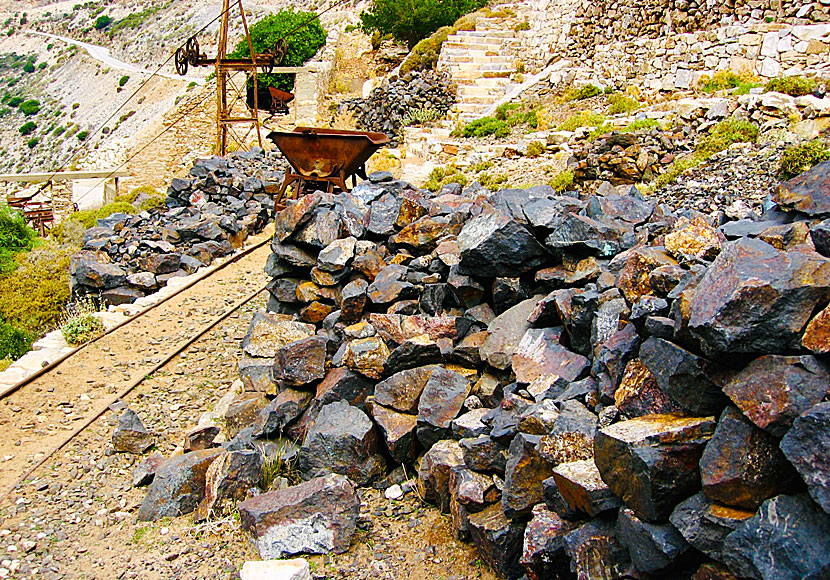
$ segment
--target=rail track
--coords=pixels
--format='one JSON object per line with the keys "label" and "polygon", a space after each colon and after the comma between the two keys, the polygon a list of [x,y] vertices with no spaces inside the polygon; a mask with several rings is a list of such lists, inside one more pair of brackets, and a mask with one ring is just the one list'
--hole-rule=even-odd
{"label": "rail track", "polygon": [[1,505],[14,490],[51,457],[86,429],[118,401],[229,317],[264,291],[266,279],[262,269],[269,252],[270,233],[263,233],[251,239],[251,245],[222,264],[178,290],[173,294],[126,320],[95,340],[62,357],[0,395],[0,500]]}

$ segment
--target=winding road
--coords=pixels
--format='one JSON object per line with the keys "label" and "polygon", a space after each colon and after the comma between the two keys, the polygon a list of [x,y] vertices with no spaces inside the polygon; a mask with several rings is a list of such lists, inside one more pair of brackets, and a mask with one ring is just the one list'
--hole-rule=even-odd
{"label": "winding road", "polygon": [[202,78],[186,76],[180,76],[175,74],[145,69],[115,58],[112,55],[110,49],[100,46],[76,40],[71,38],[38,31],[32,31],[31,34],[41,36],[60,41],[83,48],[90,56],[106,65],[107,67],[117,69],[136,74],[140,74],[151,75],[155,72],[156,76],[168,79],[188,82],[194,82],[198,84],[204,84],[205,80]]}

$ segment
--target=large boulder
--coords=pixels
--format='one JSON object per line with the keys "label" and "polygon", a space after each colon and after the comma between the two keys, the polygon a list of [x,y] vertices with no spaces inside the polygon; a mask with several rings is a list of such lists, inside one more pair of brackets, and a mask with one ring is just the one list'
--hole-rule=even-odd
{"label": "large boulder", "polygon": [[479,512],[469,516],[470,532],[474,543],[481,558],[497,573],[509,579],[517,579],[523,574],[523,570],[519,562],[523,552],[524,527],[522,523],[507,519],[499,504],[495,504]]}
{"label": "large boulder", "polygon": [[789,211],[797,211],[808,215],[817,217],[830,215],[830,162],[825,161],[816,165],[811,169],[779,185],[773,194],[773,200],[783,209]]}
{"label": "large boulder", "polygon": [[426,449],[430,447],[437,441],[451,434],[451,423],[458,415],[471,389],[470,381],[462,374],[438,366],[430,375],[421,394],[418,407],[418,421],[417,436]]}
{"label": "large boulder", "polygon": [[723,389],[725,393],[755,425],[778,437],[784,436],[797,416],[822,400],[830,389],[830,371],[824,363],[812,356],[806,355],[797,357],[789,356],[767,355],[754,360],[728,382]]}
{"label": "large boulder", "polygon": [[830,403],[826,402],[816,405],[796,418],[791,429],[781,441],[780,447],[788,460],[796,469],[808,487],[809,492],[814,501],[830,515]]}
{"label": "large boulder", "polygon": [[205,492],[206,474],[211,463],[226,451],[220,449],[207,449],[169,458],[156,469],[154,478],[138,512],[138,520],[143,521],[152,521],[167,517],[176,517],[193,512],[204,498]]}
{"label": "large boulder", "polygon": [[757,514],[748,519],[738,528],[727,536],[724,542],[722,555],[724,563],[739,577],[761,580],[793,580],[809,578],[817,579],[830,577],[830,516],[815,505],[806,493],[794,496],[781,495],[766,501],[761,506]]}
{"label": "large boulder", "polygon": [[329,473],[337,473],[349,476],[357,485],[365,485],[383,476],[386,468],[385,460],[377,453],[377,434],[371,419],[361,410],[350,405],[345,401],[337,401],[322,407],[306,436],[298,456],[297,467],[304,479],[308,480]]}
{"label": "large boulder", "polygon": [[663,522],[670,514],[676,503],[699,489],[698,461],[715,428],[714,417],[698,418],[685,417],[678,415],[648,415],[600,429],[594,441],[594,459],[603,479],[614,493],[623,499],[639,518],[649,522]]}
{"label": "large boulder", "polygon": [[345,552],[348,548],[355,530],[360,504],[354,484],[345,476],[332,474],[290,487],[258,495],[239,504],[238,508],[242,529],[252,537],[260,556],[264,559],[280,558],[301,553],[320,554]]}
{"label": "large boulder", "polygon": [[488,327],[488,336],[480,349],[480,355],[482,360],[499,369],[506,369],[511,363],[512,357],[525,334],[530,327],[528,319],[542,296],[538,296],[521,302],[510,308],[495,318]]}
{"label": "large boulder", "polygon": [[703,276],[688,304],[688,329],[699,339],[704,350],[715,353],[778,353],[797,346],[802,332],[816,306],[830,298],[830,260],[812,251],[800,249],[783,252],[758,239],[742,238],[727,244]]}
{"label": "large boulder", "polygon": [[465,224],[458,236],[458,243],[461,253],[461,259],[458,271],[462,274],[481,277],[518,276],[540,265],[546,253],[544,249],[526,228],[514,220],[500,213],[488,213],[474,218]]}

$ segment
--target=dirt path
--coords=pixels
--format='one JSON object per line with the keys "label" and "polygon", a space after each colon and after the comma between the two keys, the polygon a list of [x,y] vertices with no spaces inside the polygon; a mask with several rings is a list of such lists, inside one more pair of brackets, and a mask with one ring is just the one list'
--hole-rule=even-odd
{"label": "dirt path", "polygon": [[[41,579],[236,579],[242,563],[259,557],[241,532],[236,514],[195,525],[188,516],[149,523],[137,522],[136,514],[147,489],[132,486],[132,470],[144,457],[112,453],[110,441],[119,414],[111,409],[51,458],[0,506],[0,578]],[[265,284],[262,268],[269,250],[266,246],[180,295],[92,348],[50,378],[44,377],[0,405],[0,481],[7,486],[42,452],[109,400],[120,387],[155,366],[166,354],[248,292]],[[471,579],[496,580],[471,547],[452,537],[449,517],[422,503],[411,492],[401,501],[386,500],[381,490],[360,489],[362,503],[357,533],[347,554],[310,557],[314,577],[348,580],[452,580]],[[156,437],[156,451],[168,456],[180,446],[186,432],[228,392],[237,375],[240,345],[255,310],[265,307],[265,292],[225,320],[125,397],[122,402],[137,412]]]}
{"label": "dirt path", "polygon": [[264,285],[267,280],[261,269],[270,250],[267,243],[232,266],[217,272],[190,289],[186,290],[134,322],[121,328],[105,339],[91,345],[59,366],[54,372],[45,375],[0,402],[0,485],[0,494],[4,494],[31,465],[52,449],[83,421],[87,420],[129,383],[145,374],[212,319],[226,311],[230,305]]}

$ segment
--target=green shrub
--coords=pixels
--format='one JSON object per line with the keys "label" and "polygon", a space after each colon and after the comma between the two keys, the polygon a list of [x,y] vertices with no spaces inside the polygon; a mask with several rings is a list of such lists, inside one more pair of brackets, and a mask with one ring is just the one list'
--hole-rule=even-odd
{"label": "green shrub", "polygon": [[27,143],[27,148],[32,149],[37,146],[39,142],[39,138],[31,138]]}
{"label": "green shrub", "polygon": [[401,65],[399,73],[402,76],[414,71],[429,70],[434,69],[437,64],[442,45],[453,31],[448,25],[440,28],[430,36],[418,42]]}
{"label": "green shrub", "polygon": [[27,332],[38,334],[56,328],[70,295],[69,282],[69,258],[78,249],[73,247],[62,247],[51,241],[47,242],[29,252],[18,253],[15,257],[17,267],[13,274],[0,278],[0,318]]}
{"label": "green shrub", "polygon": [[52,135],[55,137],[58,137],[62,135],[66,130],[67,129],[63,126],[59,126],[53,131]]}
{"label": "green shrub", "polygon": [[118,213],[133,214],[137,213],[135,207],[130,203],[114,201],[106,205],[96,211],[95,216],[96,219],[103,219],[113,214]]}
{"label": "green shrub", "polygon": [[83,141],[87,138],[89,134],[89,130],[84,130],[77,133],[76,136],[78,140]]}
{"label": "green shrub", "polygon": [[398,41],[406,43],[410,51],[419,42],[443,26],[451,25],[464,15],[483,7],[487,4],[487,0],[419,0],[415,2],[408,0],[374,0],[369,10],[362,12],[360,16],[362,30],[370,35],[377,33],[382,36],[390,35]]}
{"label": "green shrub", "polygon": [[125,86],[129,80],[130,77],[128,75],[124,75],[119,79],[118,86],[121,87]]}
{"label": "green shrub", "polygon": [[605,118],[603,115],[587,111],[582,111],[571,116],[562,123],[558,128],[559,130],[572,131],[582,127],[591,127],[589,126],[599,127],[603,125]]}
{"label": "green shrub", "polygon": [[495,117],[497,120],[506,121],[512,114],[521,109],[521,104],[517,103],[505,103],[496,108]]}
{"label": "green shrub", "polygon": [[36,123],[30,121],[27,122],[18,129],[21,135],[25,136],[30,134],[35,131],[37,127]]}
{"label": "green shrub", "polygon": [[576,93],[574,100],[584,100],[603,93],[601,89],[595,85],[591,84],[587,84],[579,89]]}
{"label": "green shrub", "polygon": [[46,62],[42,62],[37,66],[38,70],[43,70],[48,66]]}
{"label": "green shrub", "polygon": [[530,23],[526,20],[522,22],[515,25],[514,30],[516,32],[526,31],[531,29]]}
{"label": "green shrub", "polygon": [[479,175],[477,179],[481,185],[491,191],[495,191],[502,185],[507,182],[507,176],[504,174],[490,174],[488,171]]}
{"label": "green shrub", "polygon": [[50,238],[59,244],[75,246],[79,251],[83,245],[84,237],[85,233],[88,228],[79,220],[73,219],[64,219],[61,223],[54,226],[50,231]]}
{"label": "green shrub", "polygon": [[505,121],[501,121],[491,117],[485,117],[475,120],[469,123],[463,128],[462,135],[467,138],[472,137],[483,137],[492,135],[498,138],[502,138],[508,136],[510,132],[510,127]]}
{"label": "green shrub", "polygon": [[166,209],[165,197],[161,196],[153,196],[146,199],[140,204],[139,209],[142,211],[150,211],[154,209]]}
{"label": "green shrub", "polygon": [[110,16],[106,15],[102,15],[97,18],[92,26],[97,30],[101,30],[105,28],[111,24],[113,20]]}
{"label": "green shrub", "polygon": [[830,152],[823,141],[817,139],[799,145],[795,145],[788,148],[783,153],[779,169],[780,176],[785,179],[789,179],[798,175],[811,168],[815,165],[821,162],[830,160]]}
{"label": "green shrub", "polygon": [[439,166],[433,169],[423,187],[423,188],[433,192],[437,192],[446,185],[453,183],[457,183],[463,186],[467,185],[469,181],[466,175],[455,167],[451,165],[449,166]]}
{"label": "green shrub", "polygon": [[32,335],[5,322],[0,321],[0,359],[9,360],[15,360],[28,352],[31,348],[34,338]]}
{"label": "green shrub", "polygon": [[27,62],[23,67],[23,71],[27,73],[32,73],[35,71],[35,67],[33,63],[31,62]]}
{"label": "green shrub", "polygon": [[765,88],[768,91],[773,91],[787,94],[794,97],[804,96],[813,92],[816,88],[816,81],[811,79],[800,76],[792,76],[788,77],[781,77],[769,80]]}
{"label": "green shrub", "polygon": [[[316,54],[319,49],[325,44],[327,35],[314,12],[295,12],[292,8],[267,16],[250,27],[251,42],[256,53],[262,53],[274,47],[285,35],[290,34],[286,39],[287,52],[282,65],[292,67],[301,66]],[[260,86],[271,86],[288,91],[292,91],[294,80],[293,75],[283,74],[259,74],[258,79]],[[247,41],[241,41],[236,47],[234,51],[229,54],[229,58],[246,58],[251,56]]]}
{"label": "green shrub", "polygon": [[620,114],[630,114],[638,110],[641,106],[640,102],[635,99],[619,93],[613,93],[606,98],[609,105],[609,114],[613,115]]}
{"label": "green shrub", "polygon": [[19,110],[27,116],[31,116],[37,114],[40,110],[40,103],[36,100],[32,99],[24,102],[19,105]]}
{"label": "green shrub", "polygon": [[733,118],[729,118],[717,124],[711,129],[709,134],[703,137],[700,141],[697,148],[698,153],[707,157],[724,150],[733,144],[743,142],[755,142],[758,136],[759,130],[757,126],[751,122]]}
{"label": "green shrub", "polygon": [[712,93],[721,90],[725,90],[737,88],[736,94],[747,94],[751,88],[762,86],[754,75],[748,74],[738,74],[728,70],[723,70],[715,73],[711,78],[704,74],[699,81],[699,86],[700,90],[706,93]]}
{"label": "green shrub", "polygon": [[652,193],[676,181],[681,174],[690,169],[699,165],[706,160],[706,156],[696,153],[675,160],[669,167],[645,188],[645,193]]}
{"label": "green shrub", "polygon": [[20,106],[20,104],[24,102],[24,98],[17,96],[13,97],[11,97],[8,102],[8,105],[12,107],[16,107]]}
{"label": "green shrub", "polygon": [[526,153],[527,157],[533,158],[538,157],[544,153],[546,148],[544,144],[539,141],[533,141],[528,144]]}
{"label": "green shrub", "polygon": [[575,175],[573,170],[565,170],[554,177],[554,178],[550,180],[549,185],[556,191],[560,193],[572,189]]}
{"label": "green shrub", "polygon": [[97,308],[94,300],[90,297],[86,297],[67,306],[62,316],[61,323],[61,334],[69,345],[80,345],[100,336],[105,330],[102,321],[96,316]]}
{"label": "green shrub", "polygon": [[402,122],[403,126],[419,125],[440,119],[442,116],[436,109],[430,108],[421,108],[410,112],[405,116]]}
{"label": "green shrub", "polygon": [[36,232],[27,225],[25,217],[21,213],[0,202],[0,275],[8,273],[16,267],[13,257],[16,253],[31,250],[34,246],[37,236]]}

